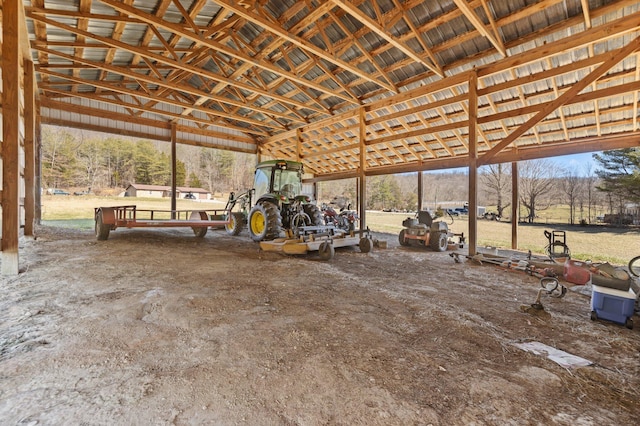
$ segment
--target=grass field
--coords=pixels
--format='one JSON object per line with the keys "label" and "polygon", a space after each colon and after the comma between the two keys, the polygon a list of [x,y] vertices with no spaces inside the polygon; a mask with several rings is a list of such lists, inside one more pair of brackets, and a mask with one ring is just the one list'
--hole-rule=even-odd
{"label": "grass field", "polygon": [[[640,228],[615,228],[598,225],[586,227],[546,223],[538,224],[521,224],[518,228],[518,250],[530,250],[535,253],[543,253],[547,241],[543,230],[559,230],[566,231],[567,244],[571,251],[572,258],[597,262],[608,262],[619,265],[626,265],[631,258],[640,254]],[[123,205],[135,205],[140,209],[170,210],[170,199],[79,196],[42,196],[42,218],[45,224],[55,226],[72,227],[89,230],[93,229],[94,208]],[[478,220],[478,246],[511,248],[511,223]],[[386,213],[375,211],[368,211],[366,217],[369,228],[373,231],[397,235],[402,228],[402,221],[413,214],[403,213]],[[201,202],[181,199],[177,201],[177,210],[204,210],[223,209],[226,201]],[[468,236],[468,221],[465,215],[449,223],[450,230],[457,233],[463,232]]]}

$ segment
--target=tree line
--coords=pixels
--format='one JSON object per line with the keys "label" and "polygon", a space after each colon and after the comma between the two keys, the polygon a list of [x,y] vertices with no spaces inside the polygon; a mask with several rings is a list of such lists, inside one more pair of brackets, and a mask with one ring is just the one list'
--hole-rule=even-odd
{"label": "tree line", "polygon": [[[86,136],[84,132],[60,129],[43,125],[42,146],[42,186],[46,188],[83,188],[98,194],[103,193],[120,192],[132,183],[159,185],[170,185],[172,177],[171,168],[170,145],[160,142],[136,141],[114,137]],[[255,161],[249,155],[197,147],[179,145],[177,149],[176,172],[176,181],[178,186],[202,187],[213,193],[227,191],[233,187],[248,188],[251,184]]]}
{"label": "tree line", "polygon": [[[599,166],[586,165],[580,170],[573,168],[564,168],[550,159],[517,162],[519,220],[532,223],[536,221],[538,214],[554,206],[565,205],[569,206],[569,224],[594,223],[598,212],[608,212],[622,218],[629,205],[640,203],[640,147],[593,154],[593,158]],[[367,208],[376,210],[395,209],[402,211],[414,211],[418,208],[416,172],[402,175],[375,176],[367,178]],[[480,205],[495,206],[497,215],[501,217],[509,216],[511,212],[512,176],[511,164],[496,164],[479,168],[478,201]],[[423,174],[423,208],[435,209],[455,202],[464,203],[468,198],[468,175],[464,172],[447,172],[449,173]],[[356,199],[355,180],[322,185],[321,195],[324,200],[344,195],[352,200]]]}
{"label": "tree line", "polygon": [[[136,141],[114,137],[106,138],[83,132],[44,126],[42,141],[42,185],[46,188],[85,188],[95,193],[120,192],[132,183],[163,185],[171,185],[170,145],[162,142]],[[519,204],[523,211],[519,218],[533,223],[539,212],[560,204],[569,205],[570,224],[582,221],[593,222],[597,211],[622,214],[628,204],[640,202],[640,147],[593,154],[598,167],[586,166],[581,170],[560,167],[556,162],[546,159],[518,162]],[[207,148],[179,145],[177,149],[176,178],[178,186],[202,187],[213,193],[226,193],[230,191],[243,191],[252,187],[255,156]],[[373,176],[366,179],[367,209],[414,211],[418,208],[417,173]],[[437,173],[423,173],[423,208],[435,208],[457,202],[461,205],[468,199],[468,176],[466,172],[454,171]],[[479,204],[495,206],[498,216],[507,216],[510,211],[512,175],[511,164],[497,164],[479,168]],[[355,179],[319,183],[319,201],[327,202],[337,197],[355,202],[357,193]]]}

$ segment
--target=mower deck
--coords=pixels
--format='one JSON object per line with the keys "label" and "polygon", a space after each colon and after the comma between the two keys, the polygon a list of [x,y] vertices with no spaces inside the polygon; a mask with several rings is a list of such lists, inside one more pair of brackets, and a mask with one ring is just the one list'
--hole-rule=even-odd
{"label": "mower deck", "polygon": [[365,253],[370,252],[373,247],[373,242],[369,234],[369,230],[354,231],[350,235],[335,227],[317,226],[300,227],[300,232],[298,237],[277,238],[273,240],[260,242],[260,248],[265,251],[276,252],[281,252],[285,254],[306,254],[311,251],[319,251],[320,258],[324,260],[329,260],[333,258],[335,253],[335,248],[358,245],[361,251]]}

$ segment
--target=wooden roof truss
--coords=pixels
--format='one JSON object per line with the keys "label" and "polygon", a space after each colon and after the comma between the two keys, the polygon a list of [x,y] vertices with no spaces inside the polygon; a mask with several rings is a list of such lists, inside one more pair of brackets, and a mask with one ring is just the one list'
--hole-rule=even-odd
{"label": "wooden roof truss", "polygon": [[[639,145],[638,122],[640,4],[626,0],[550,0],[510,2],[455,0],[428,2],[420,0],[308,0],[304,1],[186,0],[80,0],[72,5],[62,0],[25,0],[25,11],[37,75],[41,106],[59,114],[44,117],[42,122],[124,133],[122,122],[145,130],[131,135],[163,134],[175,123],[182,142],[305,161],[308,171],[320,178],[354,176],[360,168],[360,126],[364,126],[364,169],[371,174],[467,166],[469,155],[469,81],[478,81],[478,164]],[[68,118],[79,114],[92,119],[82,122]],[[90,124],[106,117],[111,123]]]}

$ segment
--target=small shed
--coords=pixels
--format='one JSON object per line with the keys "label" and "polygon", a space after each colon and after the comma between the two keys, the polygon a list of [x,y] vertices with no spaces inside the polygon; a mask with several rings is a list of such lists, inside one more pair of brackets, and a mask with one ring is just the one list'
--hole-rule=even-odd
{"label": "small shed", "polygon": [[[154,197],[158,198],[169,197],[171,196],[171,187],[163,185],[151,185],[134,183],[128,186],[125,192],[125,197]],[[201,200],[206,200],[210,199],[210,192],[202,188],[182,187],[176,187],[176,190],[178,198],[183,198]]]}
{"label": "small shed", "polygon": [[179,198],[190,198],[200,200],[209,200],[211,197],[211,193],[203,188],[183,187],[178,187],[176,188]]}
{"label": "small shed", "polygon": [[125,197],[143,197],[160,198],[170,196],[170,187],[161,185],[153,185],[141,184],[133,183],[128,186],[125,192]]}

